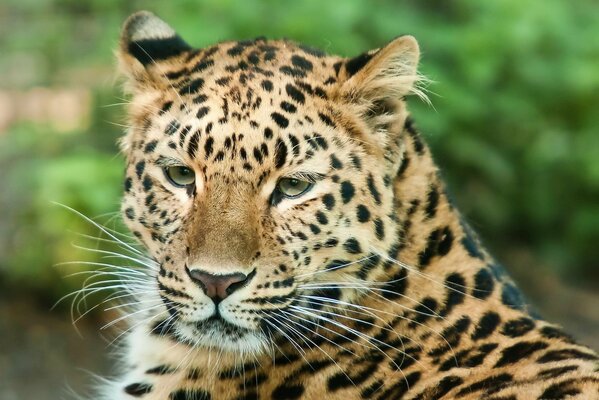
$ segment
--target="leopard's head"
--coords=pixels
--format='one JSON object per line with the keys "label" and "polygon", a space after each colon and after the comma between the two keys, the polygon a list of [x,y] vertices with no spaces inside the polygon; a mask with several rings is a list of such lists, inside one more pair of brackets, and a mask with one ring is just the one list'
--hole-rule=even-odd
{"label": "leopard's head", "polygon": [[159,295],[165,305],[153,329],[194,345],[241,351],[258,351],[274,336],[286,336],[295,330],[311,329],[310,323],[297,321],[304,318],[318,324],[317,310],[338,309],[356,300],[367,283],[391,277],[384,258],[397,243],[397,220],[393,181],[403,160],[403,131],[409,122],[403,97],[416,91],[419,49],[413,37],[403,36],[382,47],[350,59],[333,56],[289,41],[260,39],[222,43],[202,49],[193,49],[167,24],[148,12],[139,12],[127,19],[122,34],[118,56],[131,100],[129,107],[129,129],[120,143],[127,162],[123,208],[125,222],[159,266],[154,279],[155,295]]}

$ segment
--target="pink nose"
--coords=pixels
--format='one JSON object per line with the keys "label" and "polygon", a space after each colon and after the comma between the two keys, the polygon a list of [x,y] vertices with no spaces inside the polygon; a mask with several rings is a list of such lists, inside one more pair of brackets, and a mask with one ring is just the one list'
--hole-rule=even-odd
{"label": "pink nose", "polygon": [[217,303],[224,299],[234,292],[247,284],[256,272],[254,271],[248,275],[241,273],[236,273],[224,275],[216,275],[200,270],[187,268],[187,271],[192,280],[199,285],[207,296]]}

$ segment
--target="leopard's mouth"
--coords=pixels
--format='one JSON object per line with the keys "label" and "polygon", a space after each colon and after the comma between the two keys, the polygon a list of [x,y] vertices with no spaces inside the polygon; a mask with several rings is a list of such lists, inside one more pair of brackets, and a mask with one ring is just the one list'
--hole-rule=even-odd
{"label": "leopard's mouth", "polygon": [[229,336],[239,336],[250,331],[250,329],[239,326],[224,319],[221,315],[217,313],[205,320],[192,322],[190,323],[198,332],[207,333],[214,331]]}
{"label": "leopard's mouth", "polygon": [[211,348],[238,353],[255,353],[264,351],[267,346],[266,337],[260,332],[247,328],[239,326],[224,319],[221,315],[216,314],[206,319],[199,321],[184,321],[178,320],[175,339],[192,347],[199,348]]}

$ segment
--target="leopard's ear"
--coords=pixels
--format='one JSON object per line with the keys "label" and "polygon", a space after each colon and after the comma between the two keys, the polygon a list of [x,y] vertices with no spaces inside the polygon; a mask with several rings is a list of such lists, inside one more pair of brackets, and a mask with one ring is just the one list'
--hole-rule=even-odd
{"label": "leopard's ear", "polygon": [[345,59],[339,71],[340,86],[337,93],[350,112],[359,117],[358,122],[364,129],[356,129],[353,133],[361,135],[358,139],[379,154],[383,155],[391,170],[395,170],[402,158],[403,148],[401,144],[402,133],[408,116],[403,98],[410,94],[416,94],[425,99],[427,98],[419,88],[423,78],[418,72],[419,48],[417,41],[411,36],[402,36],[392,41],[382,48],[373,50],[353,58]]}
{"label": "leopard's ear", "polygon": [[170,60],[187,52],[192,49],[168,24],[149,11],[140,11],[131,15],[125,22],[121,32],[118,58],[121,71],[128,77],[133,87],[140,85],[157,84],[163,79],[164,71],[164,64]]}
{"label": "leopard's ear", "polygon": [[346,60],[343,66],[341,94],[355,101],[365,100],[374,102],[389,99],[397,99],[412,93],[419,94],[417,83],[422,79],[417,70],[420,52],[418,44],[415,38],[411,36],[402,36],[392,41],[382,48],[373,50],[356,57]]}

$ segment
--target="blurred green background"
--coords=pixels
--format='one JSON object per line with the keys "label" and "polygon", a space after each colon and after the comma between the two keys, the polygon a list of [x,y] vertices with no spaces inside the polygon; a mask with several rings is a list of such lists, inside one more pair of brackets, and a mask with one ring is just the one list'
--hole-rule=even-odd
{"label": "blurred green background", "polygon": [[[63,261],[95,259],[71,245],[83,240],[73,232],[94,235],[99,232],[80,218],[51,202],[63,203],[105,223],[116,224],[123,167],[115,142],[123,130],[123,107],[113,55],[121,23],[132,11],[150,9],[167,21],[191,44],[200,48],[216,41],[267,36],[273,38],[286,37],[348,57],[379,46],[405,32],[416,36],[422,48],[422,72],[435,82],[429,88],[434,109],[412,98],[411,108],[441,167],[458,205],[497,257],[518,278],[542,313],[567,325],[581,340],[599,347],[599,44],[599,9],[596,0],[560,1],[545,0],[455,1],[411,0],[330,1],[186,0],[179,1],[73,0],[3,0],[0,6],[0,330],[0,346],[14,347],[9,338],[27,350],[33,345],[55,349],[49,358],[80,366],[75,359],[93,369],[106,351],[104,343],[89,356],[90,341],[71,348],[47,338],[57,332],[71,338],[73,329],[69,326],[68,301],[51,313],[48,308],[63,295],[81,286],[82,278],[64,276],[89,266],[53,266]],[[57,388],[65,382],[60,368],[48,372],[43,363],[34,365],[18,355],[0,355],[0,398],[7,400],[37,393],[32,385],[19,389],[19,373],[6,374],[15,359],[25,372],[37,368]],[[92,344],[102,313],[87,318]],[[57,398],[42,389],[40,398]],[[19,328],[20,335],[1,334]]]}

